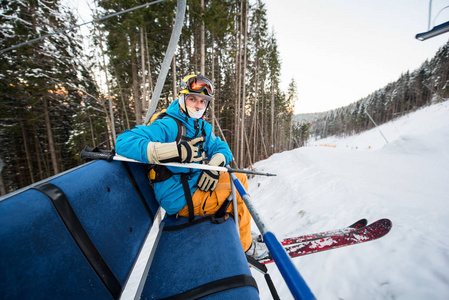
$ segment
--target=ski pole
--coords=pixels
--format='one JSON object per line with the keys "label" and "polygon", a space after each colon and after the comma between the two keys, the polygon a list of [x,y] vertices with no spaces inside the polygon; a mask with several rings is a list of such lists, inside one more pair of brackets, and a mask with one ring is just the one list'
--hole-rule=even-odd
{"label": "ski pole", "polygon": [[232,198],[233,210],[235,218],[235,223],[238,234],[239,232],[239,236],[240,238],[240,233],[239,228],[240,228],[239,224],[238,213],[237,199],[236,194],[236,188],[231,179],[231,192]]}
{"label": "ski pole", "polygon": [[262,235],[271,255],[273,258],[290,291],[295,298],[303,300],[316,299],[303,278],[293,264],[290,258],[283,247],[272,232],[268,228],[255,208],[252,203],[249,195],[244,187],[234,173],[229,173],[241,197],[244,201]]}
{"label": "ski pole", "polygon": [[[161,163],[157,165],[160,165],[185,168],[208,170],[228,172],[231,173],[235,172],[255,175],[268,176],[276,176],[276,174],[262,172],[258,172],[247,170],[243,170],[227,167],[213,166],[205,164],[187,163]],[[97,148],[93,148],[86,146],[81,152],[80,159],[98,159],[105,160],[109,162],[114,160],[132,162],[138,163],[142,163],[142,162],[132,159],[127,158],[123,156],[116,154],[114,150],[101,150]]]}

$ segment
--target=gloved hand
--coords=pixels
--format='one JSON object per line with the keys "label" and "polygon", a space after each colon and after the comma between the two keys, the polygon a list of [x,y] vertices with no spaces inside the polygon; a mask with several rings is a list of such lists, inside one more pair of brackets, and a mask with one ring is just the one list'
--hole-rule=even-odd
{"label": "gloved hand", "polygon": [[168,143],[150,142],[147,147],[147,156],[149,163],[155,164],[169,162],[181,162],[183,163],[198,162],[202,160],[202,156],[198,154],[199,148],[196,146],[200,143],[204,141],[204,137],[199,137],[189,141],[182,141],[179,143],[174,142]]}
{"label": "gloved hand", "polygon": [[[198,188],[202,191],[214,191],[217,186],[217,185],[219,178],[219,172],[217,171],[208,170],[204,170],[201,174],[197,183]],[[209,165],[216,166],[224,166],[226,162],[225,156],[220,153],[216,153],[218,154],[213,155],[209,163]]]}
{"label": "gloved hand", "polygon": [[205,139],[204,137],[198,137],[190,141],[179,141],[181,142],[177,145],[178,149],[178,152],[181,159],[181,162],[198,162],[202,160],[202,156],[198,153],[199,149],[198,144],[203,143]]}

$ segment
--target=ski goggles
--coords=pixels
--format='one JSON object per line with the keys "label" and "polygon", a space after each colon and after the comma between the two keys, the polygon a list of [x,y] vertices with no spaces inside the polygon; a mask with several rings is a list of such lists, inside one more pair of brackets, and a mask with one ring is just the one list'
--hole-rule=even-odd
{"label": "ski goggles", "polygon": [[199,75],[188,79],[187,82],[181,84],[181,89],[187,89],[189,92],[198,93],[204,92],[206,95],[213,96],[214,94],[214,89],[212,84],[210,80],[202,76]]}

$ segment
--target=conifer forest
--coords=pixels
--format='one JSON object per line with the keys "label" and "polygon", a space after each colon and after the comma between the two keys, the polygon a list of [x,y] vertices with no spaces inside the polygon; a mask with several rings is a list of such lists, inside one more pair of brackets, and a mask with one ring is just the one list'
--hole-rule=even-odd
{"label": "conifer forest", "polygon": [[[177,0],[159,1],[140,9],[109,18],[102,17],[148,3],[143,0],[92,0],[91,13],[80,17],[63,0],[2,0],[0,7],[0,196],[82,164],[79,153],[87,145],[104,149],[113,149],[118,134],[137,125],[142,125],[157,79],[174,24]],[[448,97],[449,45],[443,46],[433,59],[424,63],[420,69],[405,72],[397,81],[346,107],[320,114],[294,116],[294,104],[297,99],[297,82],[292,78],[286,91],[280,89],[281,61],[275,33],[269,29],[264,2],[260,0],[187,0],[187,9],[181,37],[158,104],[162,109],[177,97],[177,86],[184,75],[201,74],[211,79],[215,86],[215,98],[208,111],[207,119],[214,127],[215,134],[228,143],[234,155],[234,166],[240,168],[246,167],[275,153],[302,146],[312,136],[348,135],[374,127],[367,113],[379,124],[418,108]],[[82,27],[75,26],[91,19],[104,19]],[[32,43],[25,43],[46,35],[50,36]]]}
{"label": "conifer forest", "polygon": [[416,70],[405,72],[395,81],[357,101],[347,106],[321,113],[294,115],[293,120],[294,136],[298,138],[299,145],[303,145],[310,138],[318,139],[333,136],[350,136],[370,129],[377,125],[382,124],[404,115],[421,107],[447,100],[449,96],[449,42],[435,54],[434,58],[426,61]]}

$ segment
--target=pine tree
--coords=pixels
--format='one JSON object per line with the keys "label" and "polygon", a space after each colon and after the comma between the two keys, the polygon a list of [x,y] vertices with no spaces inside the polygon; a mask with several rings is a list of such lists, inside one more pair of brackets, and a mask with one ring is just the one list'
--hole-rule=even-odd
{"label": "pine tree", "polygon": [[267,60],[268,58],[268,68],[270,91],[269,90],[270,100],[270,107],[268,108],[270,112],[270,142],[272,149],[272,153],[276,152],[275,145],[275,113],[276,99],[276,95],[279,90],[279,84],[280,70],[281,68],[279,54],[277,47],[277,41],[274,33],[271,33],[269,40],[269,50]]}
{"label": "pine tree", "polygon": [[[6,52],[0,58],[0,93],[5,96],[0,99],[1,145],[8,182],[4,183],[9,191],[62,171],[69,164],[74,162],[70,159],[64,161],[69,155],[65,145],[70,127],[70,117],[73,112],[72,103],[81,103],[81,98],[77,88],[83,85],[83,89],[90,89],[87,73],[80,59],[82,57],[79,37],[75,31],[68,31],[63,33],[50,36],[39,42],[28,44]],[[70,12],[57,1],[19,1],[13,0],[0,2],[0,22],[2,26],[0,33],[0,46],[4,49],[74,25],[76,20]]]}
{"label": "pine tree", "polygon": [[267,78],[267,70],[265,62],[268,51],[268,37],[267,30],[268,24],[264,2],[258,0],[254,6],[250,20],[249,37],[249,51],[250,55],[249,64],[249,77],[248,81],[249,93],[249,102],[252,107],[252,113],[250,141],[252,141],[253,152],[252,150],[253,161],[257,161],[261,157],[267,156],[266,147],[265,135],[261,134],[263,126],[264,102],[264,89]]}
{"label": "pine tree", "polygon": [[[108,19],[104,22],[102,28],[105,32],[107,53],[109,58],[108,70],[115,79],[110,82],[113,93],[113,99],[133,99],[132,103],[134,107],[135,124],[141,124],[144,115],[146,99],[142,99],[142,94],[151,94],[143,89],[147,89],[146,85],[142,85],[142,78],[148,78],[145,82],[153,82],[153,78],[157,78],[159,70],[172,30],[172,22],[174,15],[174,2],[168,1],[156,5],[123,14],[117,17]],[[97,3],[104,11],[104,15],[129,9],[147,2],[139,0],[101,0]],[[150,62],[152,67],[144,68],[141,61]],[[169,99],[165,89],[161,96]]]}

